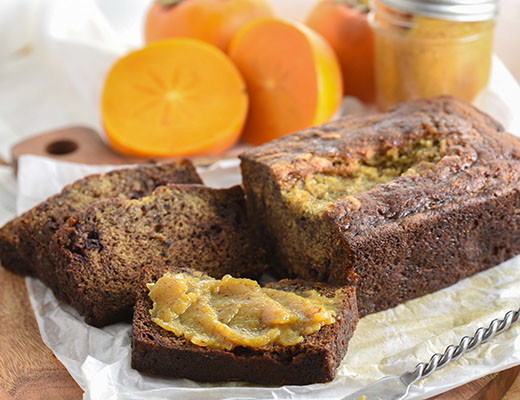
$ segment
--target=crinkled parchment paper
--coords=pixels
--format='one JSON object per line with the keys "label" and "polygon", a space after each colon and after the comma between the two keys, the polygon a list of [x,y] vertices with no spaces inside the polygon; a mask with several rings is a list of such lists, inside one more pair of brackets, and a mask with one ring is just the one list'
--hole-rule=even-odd
{"label": "crinkled parchment paper", "polygon": [[[417,363],[427,361],[434,352],[443,352],[447,345],[458,343],[461,337],[473,334],[478,327],[486,325],[495,318],[501,318],[509,309],[517,309],[520,304],[520,256],[507,262],[443,290],[406,303],[390,310],[365,317],[360,321],[346,357],[339,369],[337,378],[331,383],[299,387],[291,386],[276,388],[258,387],[242,384],[200,384],[187,380],[162,379],[142,375],[130,368],[130,325],[120,324],[100,329],[86,325],[73,309],[56,301],[50,290],[34,279],[27,278],[29,294],[43,340],[53,351],[85,392],[84,399],[163,399],[167,398],[200,399],[289,398],[322,399],[326,398],[337,399],[387,374],[398,374],[414,368]],[[520,364],[520,324],[413,387],[410,398],[420,399],[429,397],[496,371]],[[113,167],[95,167],[57,162],[33,156],[23,156],[19,162],[17,210],[20,213],[60,190],[64,185],[87,174],[109,170]],[[490,87],[477,99],[476,104],[499,120],[512,132],[520,133],[520,89],[503,65],[495,59]],[[205,183],[211,186],[226,187],[240,182],[237,159],[220,162],[200,171]],[[0,177],[0,187],[5,191],[6,182],[12,182],[12,178],[4,171]],[[6,199],[12,197],[12,189],[9,189]]]}
{"label": "crinkled parchment paper", "polygon": [[[339,369],[337,378],[331,383],[299,387],[291,386],[276,388],[258,387],[241,384],[200,384],[187,380],[165,379],[145,376],[130,368],[130,324],[119,324],[100,329],[86,325],[73,309],[57,301],[50,290],[35,279],[27,278],[29,293],[43,339],[84,390],[86,399],[154,399],[177,398],[187,399],[254,398],[338,398],[384,375],[400,373],[413,368],[418,362],[427,361],[434,352],[442,352],[447,345],[458,342],[463,335],[471,335],[479,327],[504,314],[507,310],[517,308],[520,303],[520,256],[505,263],[436,293],[408,302],[393,309],[362,318],[350,344],[348,354]],[[447,368],[435,374],[413,390],[411,398],[424,398],[442,392],[490,373],[520,364],[520,324]],[[33,156],[24,156],[20,161],[18,211],[23,211],[56,191],[62,186],[86,174],[110,169],[57,162]],[[200,172],[206,184],[214,186],[227,186],[240,182],[237,159],[219,162]]]}

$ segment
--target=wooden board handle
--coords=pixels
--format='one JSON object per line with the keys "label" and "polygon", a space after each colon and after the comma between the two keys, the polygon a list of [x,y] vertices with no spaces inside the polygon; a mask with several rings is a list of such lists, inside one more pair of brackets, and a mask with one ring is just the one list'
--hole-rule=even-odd
{"label": "wooden board handle", "polygon": [[94,130],[90,128],[81,126],[70,126],[31,137],[20,142],[12,148],[12,156],[15,166],[20,156],[26,154],[30,154],[52,158],[58,160],[88,164],[113,164],[117,165],[131,163],[139,163],[150,161],[149,159],[133,158],[124,156],[113,151],[103,141],[98,133]]}
{"label": "wooden board handle", "polygon": [[[42,156],[64,161],[95,165],[107,164],[112,165],[131,164],[172,160],[174,158],[145,158],[129,157],[115,152],[104,142],[98,132],[90,128],[81,126],[70,126],[37,135],[21,141],[12,148],[12,158],[15,169],[20,156],[26,154]],[[238,144],[224,155],[218,156],[200,156],[190,157],[196,165],[207,165],[221,159],[234,157],[249,146],[245,144]]]}

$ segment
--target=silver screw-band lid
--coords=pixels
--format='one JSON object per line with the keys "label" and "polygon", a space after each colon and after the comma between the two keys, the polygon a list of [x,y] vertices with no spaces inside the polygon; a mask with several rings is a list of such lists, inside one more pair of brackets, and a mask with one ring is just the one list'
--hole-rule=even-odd
{"label": "silver screw-band lid", "polygon": [[496,15],[498,11],[498,6],[499,0],[378,0],[390,7],[403,12],[435,18],[447,20],[468,22],[477,21],[483,21],[493,19]]}

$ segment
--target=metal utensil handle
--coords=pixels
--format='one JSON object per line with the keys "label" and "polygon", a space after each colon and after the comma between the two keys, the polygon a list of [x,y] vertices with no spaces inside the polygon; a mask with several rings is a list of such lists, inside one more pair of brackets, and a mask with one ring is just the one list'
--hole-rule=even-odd
{"label": "metal utensil handle", "polygon": [[411,384],[417,381],[425,378],[429,376],[435,371],[444,367],[452,361],[458,360],[461,356],[477,347],[478,345],[487,341],[496,335],[501,333],[509,328],[513,324],[519,320],[520,313],[520,309],[515,311],[513,310],[509,311],[502,320],[496,319],[491,322],[488,328],[482,327],[478,329],[473,337],[466,336],[460,341],[459,345],[452,345],[448,346],[443,354],[438,353],[432,356],[428,363],[419,363],[413,371],[403,375],[402,378],[407,384]]}

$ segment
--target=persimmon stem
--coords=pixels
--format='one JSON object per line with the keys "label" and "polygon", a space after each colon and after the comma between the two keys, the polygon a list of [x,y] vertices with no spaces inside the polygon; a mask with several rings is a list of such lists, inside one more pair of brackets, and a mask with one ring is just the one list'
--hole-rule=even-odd
{"label": "persimmon stem", "polygon": [[158,3],[162,5],[167,7],[169,6],[173,6],[181,3],[187,0],[154,0]]}
{"label": "persimmon stem", "polygon": [[355,9],[361,12],[368,12],[370,8],[369,0],[333,0],[334,5],[335,4],[342,4]]}

